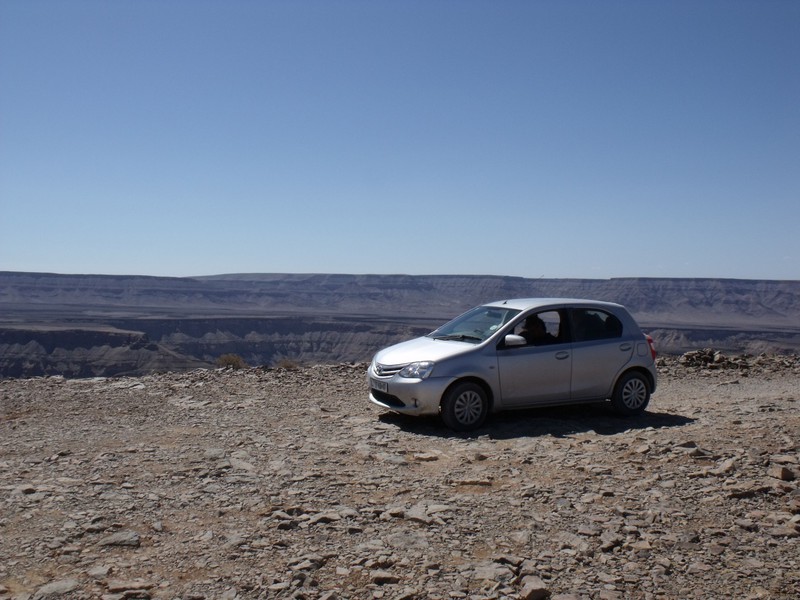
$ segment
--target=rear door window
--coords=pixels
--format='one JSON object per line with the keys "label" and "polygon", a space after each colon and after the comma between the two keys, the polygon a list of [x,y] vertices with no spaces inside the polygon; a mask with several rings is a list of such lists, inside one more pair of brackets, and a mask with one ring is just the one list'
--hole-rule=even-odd
{"label": "rear door window", "polygon": [[622,323],[617,317],[605,311],[597,309],[579,309],[572,309],[572,322],[573,340],[576,342],[618,338],[622,336]]}

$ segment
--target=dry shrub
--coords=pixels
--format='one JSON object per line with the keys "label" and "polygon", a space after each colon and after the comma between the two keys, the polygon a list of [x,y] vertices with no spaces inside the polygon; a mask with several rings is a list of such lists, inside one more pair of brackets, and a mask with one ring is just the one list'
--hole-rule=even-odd
{"label": "dry shrub", "polygon": [[244,359],[237,354],[224,354],[219,357],[216,362],[218,367],[229,368],[236,370],[247,368],[248,366]]}
{"label": "dry shrub", "polygon": [[288,370],[299,370],[300,368],[299,363],[291,359],[285,358],[281,358],[283,359],[278,360],[276,364],[276,368]]}

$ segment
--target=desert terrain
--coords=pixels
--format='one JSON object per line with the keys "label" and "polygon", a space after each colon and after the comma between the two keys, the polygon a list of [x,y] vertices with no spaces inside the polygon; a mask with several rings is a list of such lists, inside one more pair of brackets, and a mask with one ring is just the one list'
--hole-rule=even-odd
{"label": "desert terrain", "polygon": [[698,351],[679,358],[659,358],[660,384],[645,415],[629,419],[614,417],[601,404],[497,414],[475,435],[453,435],[435,419],[401,418],[368,405],[364,363],[305,366],[298,368],[203,369],[129,377],[76,379],[53,377],[0,380],[0,599],[280,599],[600,599],[796,599],[800,594],[800,360],[795,356],[733,357]]}

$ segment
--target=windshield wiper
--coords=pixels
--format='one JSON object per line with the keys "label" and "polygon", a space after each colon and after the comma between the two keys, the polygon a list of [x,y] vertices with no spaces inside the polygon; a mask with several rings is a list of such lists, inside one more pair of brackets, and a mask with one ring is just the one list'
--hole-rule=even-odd
{"label": "windshield wiper", "polygon": [[469,335],[465,334],[449,334],[451,335],[435,336],[432,338],[438,340],[457,341],[483,341],[483,338],[476,336]]}

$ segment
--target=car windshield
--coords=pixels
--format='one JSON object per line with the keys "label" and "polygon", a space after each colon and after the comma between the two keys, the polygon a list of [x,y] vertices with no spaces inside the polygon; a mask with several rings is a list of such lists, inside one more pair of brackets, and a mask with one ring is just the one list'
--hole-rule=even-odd
{"label": "car windshield", "polygon": [[515,315],[519,314],[520,310],[497,307],[479,306],[461,315],[427,335],[438,340],[454,340],[475,343],[479,343],[485,340],[493,334],[502,326],[510,321]]}

